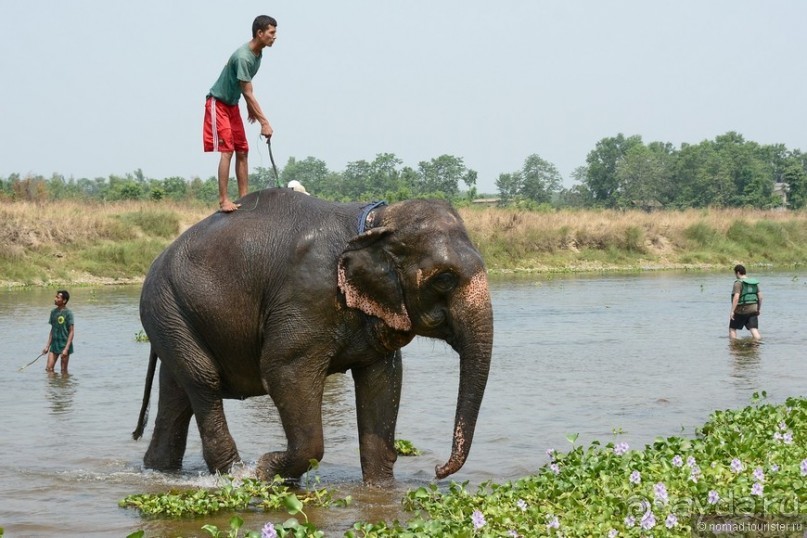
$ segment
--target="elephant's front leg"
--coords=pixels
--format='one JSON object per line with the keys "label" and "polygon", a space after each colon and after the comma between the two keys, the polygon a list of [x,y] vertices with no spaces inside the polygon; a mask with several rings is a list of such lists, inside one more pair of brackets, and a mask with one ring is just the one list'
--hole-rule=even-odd
{"label": "elephant's front leg", "polygon": [[368,366],[352,370],[356,392],[356,401],[361,465],[364,482],[371,484],[381,484],[394,480],[393,467],[397,457],[394,445],[394,439],[400,400],[402,377],[402,367],[400,350],[390,354],[380,361]]}
{"label": "elephant's front leg", "polygon": [[312,460],[320,461],[324,454],[324,445],[321,408],[325,377],[324,373],[318,370],[312,371],[309,365],[302,366],[294,364],[273,372],[268,383],[270,395],[278,410],[287,439],[287,450],[267,453],[259,459],[256,471],[257,478],[268,482],[278,475],[284,479],[297,479],[309,469]]}

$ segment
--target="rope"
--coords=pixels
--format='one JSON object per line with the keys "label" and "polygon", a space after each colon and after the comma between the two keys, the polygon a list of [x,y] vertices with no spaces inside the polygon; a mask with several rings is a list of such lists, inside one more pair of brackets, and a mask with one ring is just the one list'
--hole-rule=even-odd
{"label": "rope", "polygon": [[382,200],[373,202],[363,207],[362,212],[359,217],[357,229],[359,234],[365,233],[366,229],[366,220],[370,212],[379,207],[387,205],[387,202]]}

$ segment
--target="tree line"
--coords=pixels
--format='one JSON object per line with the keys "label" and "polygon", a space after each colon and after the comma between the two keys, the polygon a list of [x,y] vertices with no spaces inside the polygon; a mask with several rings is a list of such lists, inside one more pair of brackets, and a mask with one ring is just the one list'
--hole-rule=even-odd
{"label": "tree line", "polygon": [[[574,187],[566,188],[557,167],[537,154],[527,155],[520,169],[499,174],[495,182],[497,194],[480,195],[477,190],[477,172],[467,167],[460,156],[443,155],[410,167],[392,153],[379,153],[372,161],[362,160],[351,162],[340,172],[330,170],[324,161],[310,156],[301,160],[291,157],[276,178],[274,169],[259,167],[249,176],[250,191],[299,180],[308,191],[320,197],[337,201],[386,199],[391,202],[418,197],[439,197],[463,205],[481,197],[496,197],[498,205],[531,209],[572,207],[585,208],[663,208],[748,207],[763,209],[778,207],[801,209],[807,204],[807,154],[778,145],[762,145],[745,139],[735,131],[695,144],[682,144],[679,149],[666,142],[644,143],[639,135],[626,137],[622,134],[600,140],[588,154],[585,163],[573,172]],[[163,200],[216,202],[218,189],[215,175],[207,179],[172,177],[161,179],[148,178],[139,170],[123,176],[111,175],[107,178],[67,178],[57,173],[50,177],[13,175],[0,179],[0,200],[37,200],[90,199],[106,201],[125,200]],[[229,184],[235,197],[235,180]]]}

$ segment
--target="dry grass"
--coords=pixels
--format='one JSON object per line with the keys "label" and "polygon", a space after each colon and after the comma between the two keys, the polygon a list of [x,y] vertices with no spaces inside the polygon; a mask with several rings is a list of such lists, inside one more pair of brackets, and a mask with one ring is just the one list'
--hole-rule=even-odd
{"label": "dry grass", "polygon": [[[532,271],[537,272],[666,269],[679,268],[724,269],[732,264],[787,266],[803,264],[807,259],[807,213],[732,209],[646,212],[606,210],[539,212],[474,207],[459,209],[471,236],[492,272]],[[189,226],[210,215],[214,209],[209,206],[153,202],[84,203],[70,201],[56,203],[0,202],[0,279],[6,283],[40,284],[58,281],[95,283],[106,279],[138,281],[143,277],[151,261],[170,241]]]}
{"label": "dry grass", "polygon": [[200,206],[196,207],[166,203],[132,202],[100,203],[67,201],[56,203],[17,202],[13,203],[6,202],[0,203],[0,245],[16,245],[27,249],[40,247],[44,245],[80,245],[89,244],[107,239],[124,239],[135,238],[143,233],[120,217],[133,213],[177,215],[181,231],[210,214],[211,209]]}
{"label": "dry grass", "polygon": [[[565,210],[554,212],[531,212],[494,208],[463,208],[460,212],[471,235],[491,269],[499,270],[565,271],[615,269],[653,269],[722,266],[729,262],[764,263],[773,261],[770,251],[755,260],[757,254],[745,246],[743,237],[731,237],[762,228],[773,243],[782,234],[790,236],[790,240],[776,248],[791,251],[783,262],[790,264],[807,260],[805,253],[798,249],[802,238],[807,239],[807,213],[734,209],[720,209],[648,212],[605,210]],[[757,232],[757,242],[766,242]]]}

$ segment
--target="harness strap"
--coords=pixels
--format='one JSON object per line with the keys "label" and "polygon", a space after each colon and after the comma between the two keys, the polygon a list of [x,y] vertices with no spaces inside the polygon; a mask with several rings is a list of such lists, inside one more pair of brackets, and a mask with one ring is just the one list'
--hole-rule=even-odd
{"label": "harness strap", "polygon": [[358,218],[357,227],[358,233],[361,234],[372,226],[368,226],[368,222],[370,219],[372,211],[376,209],[387,205],[386,201],[382,201],[373,202],[364,206]]}

